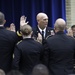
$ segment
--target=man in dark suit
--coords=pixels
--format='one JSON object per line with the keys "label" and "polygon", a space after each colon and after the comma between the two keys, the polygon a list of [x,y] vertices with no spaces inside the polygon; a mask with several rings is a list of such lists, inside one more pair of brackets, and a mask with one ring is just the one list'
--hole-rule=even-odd
{"label": "man in dark suit", "polygon": [[55,35],[54,34],[54,33],[53,29],[47,26],[48,24],[48,16],[44,13],[38,13],[37,16],[37,22],[38,24],[36,28],[33,28],[33,37],[37,39],[38,35],[39,32],[42,36],[42,40],[43,40],[42,42],[44,43],[44,38],[45,39],[49,36]]}
{"label": "man in dark suit", "polygon": [[43,48],[41,44],[33,39],[32,37],[31,39],[32,32],[32,28],[28,25],[24,25],[21,27],[22,37],[23,35],[23,40],[18,43],[15,48],[14,55],[13,65],[13,69],[19,70],[20,71],[25,75],[30,75],[34,66],[40,63],[41,63],[42,57],[42,52]]}
{"label": "man in dark suit", "polygon": [[3,13],[1,11],[0,13],[0,69],[3,69],[6,73],[10,71],[11,70],[11,66],[12,62],[13,54],[14,47],[17,41],[18,41],[18,37],[17,37],[16,33],[13,32],[5,29],[4,26],[5,21],[5,17]]}
{"label": "man in dark suit", "polygon": [[50,36],[47,40],[47,43],[44,45],[46,50],[45,54],[46,52],[46,55],[47,53],[46,58],[48,58],[48,65],[50,73],[50,75],[64,75],[73,74],[73,69],[74,65],[73,67],[73,62],[75,47],[75,39],[71,37],[66,35],[64,32],[66,24],[66,22],[61,18],[60,18],[56,20],[54,28],[55,30],[55,35],[51,37]]}

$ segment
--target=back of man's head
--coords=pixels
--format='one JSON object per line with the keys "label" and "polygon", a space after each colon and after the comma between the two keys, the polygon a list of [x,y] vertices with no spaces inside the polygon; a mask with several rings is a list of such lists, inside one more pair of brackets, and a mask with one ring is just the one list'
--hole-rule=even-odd
{"label": "back of man's head", "polygon": [[55,30],[64,31],[65,28],[66,30],[66,23],[64,19],[60,18],[55,21],[55,25],[54,26]]}
{"label": "back of man's head", "polygon": [[5,75],[5,73],[1,68],[0,71],[0,75]]}
{"label": "back of man's head", "polygon": [[3,25],[4,23],[5,17],[3,13],[1,11],[0,14],[0,25]]}
{"label": "back of man's head", "polygon": [[49,72],[46,66],[42,64],[39,64],[37,65],[33,68],[32,75],[49,75]]}
{"label": "back of man's head", "polygon": [[30,35],[32,31],[32,27],[29,25],[28,24],[21,26],[21,28],[20,29],[23,35],[26,36]]}

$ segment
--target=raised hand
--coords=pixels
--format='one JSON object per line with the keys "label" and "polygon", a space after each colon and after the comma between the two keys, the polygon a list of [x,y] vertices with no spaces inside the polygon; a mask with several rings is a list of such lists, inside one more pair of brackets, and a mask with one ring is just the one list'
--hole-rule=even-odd
{"label": "raised hand", "polygon": [[26,23],[27,16],[26,18],[23,14],[23,16],[21,16],[20,21],[20,26],[22,26],[28,24],[28,20]]}
{"label": "raised hand", "polygon": [[37,41],[41,43],[42,43],[42,36],[39,32],[38,34]]}
{"label": "raised hand", "polygon": [[16,32],[14,31],[16,31],[15,26],[14,22],[13,24],[12,22],[10,25],[10,31]]}

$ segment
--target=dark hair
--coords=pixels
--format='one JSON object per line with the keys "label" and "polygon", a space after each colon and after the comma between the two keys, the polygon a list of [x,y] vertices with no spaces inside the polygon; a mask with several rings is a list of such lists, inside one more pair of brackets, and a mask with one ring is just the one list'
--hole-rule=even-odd
{"label": "dark hair", "polygon": [[46,66],[42,64],[39,64],[37,65],[33,68],[32,75],[49,75],[49,72]]}
{"label": "dark hair", "polygon": [[4,24],[5,17],[3,13],[1,11],[0,13],[0,25]]}
{"label": "dark hair", "polygon": [[11,70],[11,71],[6,74],[8,75],[23,75],[20,71],[16,70]]}
{"label": "dark hair", "polygon": [[75,25],[73,25],[72,24],[71,29],[75,28]]}

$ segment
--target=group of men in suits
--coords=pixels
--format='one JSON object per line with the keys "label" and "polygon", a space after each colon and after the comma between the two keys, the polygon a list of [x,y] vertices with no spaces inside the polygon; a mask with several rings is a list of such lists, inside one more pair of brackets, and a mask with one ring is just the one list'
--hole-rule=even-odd
{"label": "group of men in suits", "polygon": [[[4,28],[5,18],[3,13],[1,11],[0,13],[0,68],[4,70],[6,73],[10,71],[11,69],[12,61],[13,59],[13,68],[17,69],[18,70],[19,70],[25,74],[27,74],[31,73],[32,68],[36,65],[40,63],[41,63],[41,61],[44,61],[44,64],[48,67],[50,74],[51,75],[65,75],[72,74],[73,72],[73,61],[75,49],[75,39],[69,36],[68,36],[64,33],[66,22],[61,18],[57,19],[55,22],[54,26],[54,30],[46,25],[48,25],[48,16],[44,13],[39,13],[37,16],[37,23],[38,23],[37,27],[32,29],[25,21],[27,21],[23,18],[22,20],[24,21],[24,25],[22,25],[20,31],[21,29],[21,35],[22,33],[23,40],[16,45],[16,47],[15,45],[17,42],[19,38],[19,36],[14,32],[7,30]],[[41,44],[31,38],[33,37],[37,39],[38,38],[42,40],[42,44]],[[13,50],[14,52],[14,61],[12,56],[13,54]],[[40,56],[42,58],[40,61]],[[43,48],[42,46],[44,46],[44,50]],[[15,51],[14,48],[14,46],[15,47]],[[32,33],[33,30],[33,35]],[[38,35],[39,34],[41,35]]]}
{"label": "group of men in suits", "polygon": [[[39,13],[37,16],[38,25],[37,28],[33,28],[32,30],[31,26],[30,26],[26,23],[25,23],[22,21],[22,25],[20,29],[21,32],[23,37],[23,40],[19,42],[15,48],[14,53],[13,68],[19,70],[24,74],[31,75],[33,67],[38,64],[41,63],[43,63],[44,57],[43,55],[44,51],[42,43],[44,44],[44,42],[47,36],[50,35],[51,28],[46,26],[49,24],[48,23],[48,16],[44,13]],[[42,29],[44,32],[43,36],[42,34]],[[37,37],[39,42],[35,41],[36,39],[37,41]],[[43,40],[42,41],[41,43],[39,39]],[[24,19],[21,19],[23,20],[26,18],[23,16]],[[35,40],[33,39],[36,38]]]}

